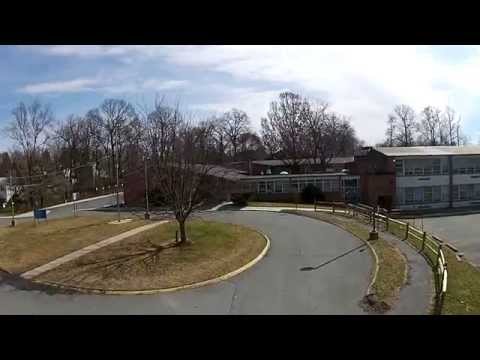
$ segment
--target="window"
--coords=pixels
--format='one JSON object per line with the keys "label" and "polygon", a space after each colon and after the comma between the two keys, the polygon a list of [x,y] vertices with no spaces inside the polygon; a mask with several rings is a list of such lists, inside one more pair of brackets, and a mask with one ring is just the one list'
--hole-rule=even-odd
{"label": "window", "polygon": [[268,183],[267,181],[266,188],[266,192],[268,193],[272,193],[273,191],[273,182],[269,181]]}
{"label": "window", "polygon": [[265,182],[261,181],[260,183],[259,181],[258,188],[258,192],[260,193],[264,193],[266,190]]}
{"label": "window", "polygon": [[347,187],[357,187],[357,179],[348,179],[344,180],[344,186]]}
{"label": "window", "polygon": [[408,203],[413,203],[414,201],[414,188],[408,187],[409,188],[405,188],[405,201],[408,205]]}
{"label": "window", "polygon": [[283,191],[283,183],[279,181],[277,181],[273,184],[275,184],[275,192],[278,193],[282,193]]}
{"label": "window", "polygon": [[423,175],[423,168],[416,168],[414,169],[414,173],[417,177],[419,175]]}
{"label": "window", "polygon": [[442,201],[449,201],[449,186],[446,185],[441,187],[442,189]]}
{"label": "window", "polygon": [[453,201],[454,201],[458,200],[459,186],[457,185],[453,185],[452,188],[452,197]]}
{"label": "window", "polygon": [[432,187],[433,199],[432,197],[433,202],[440,202],[441,200],[441,186],[434,186]]}
{"label": "window", "polygon": [[410,176],[414,175],[414,170],[412,168],[409,168],[405,169],[405,174],[406,176]]}
{"label": "window", "polygon": [[462,200],[467,200],[468,198],[467,190],[465,186],[463,185],[459,185],[459,199]]}
{"label": "window", "polygon": [[432,187],[424,187],[423,190],[423,202],[430,203],[432,202],[433,198]]}
{"label": "window", "polygon": [[423,202],[423,187],[418,187],[414,188],[414,201],[417,203]]}
{"label": "window", "polygon": [[295,180],[291,182],[290,187],[291,190],[289,191],[293,192],[297,192],[299,191],[298,186],[297,180],[296,182]]}
{"label": "window", "polygon": [[399,176],[403,176],[403,160],[396,160],[395,163],[395,167],[396,175]]}
{"label": "window", "polygon": [[432,174],[435,175],[440,175],[440,171],[441,163],[440,159],[437,159],[433,160]]}
{"label": "window", "polygon": [[325,192],[329,192],[333,191],[331,189],[331,184],[330,180],[324,180],[323,185],[322,191]]}

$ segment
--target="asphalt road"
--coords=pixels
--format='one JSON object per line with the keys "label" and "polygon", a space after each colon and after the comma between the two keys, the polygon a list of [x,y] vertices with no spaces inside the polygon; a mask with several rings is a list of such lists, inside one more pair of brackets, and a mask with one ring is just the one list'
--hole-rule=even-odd
{"label": "asphalt road", "polygon": [[[288,214],[246,211],[225,211],[202,214],[204,218],[224,222],[248,225],[267,234],[271,240],[271,248],[267,255],[252,268],[231,279],[213,285],[195,289],[155,295],[121,296],[47,294],[36,290],[20,290],[11,285],[0,283],[0,313],[5,314],[364,314],[359,305],[369,283],[373,262],[370,252],[365,247],[349,252],[363,244],[360,240],[335,226],[312,219]],[[299,271],[303,267],[314,267],[328,262],[314,271]]]}
{"label": "asphalt road", "polygon": [[[75,215],[74,214],[74,208],[85,214],[89,213],[83,210],[101,208],[108,206],[116,205],[116,194],[112,194],[91,199],[87,199],[81,200],[74,205],[73,203],[60,204],[53,207],[47,208],[47,218],[50,219],[61,218]],[[25,214],[18,214],[16,217],[16,222],[33,221],[32,212]],[[0,225],[9,225],[11,221],[11,217],[4,215],[0,217]],[[120,193],[120,203],[123,203],[123,193]]]}
{"label": "asphalt road", "polygon": [[469,214],[471,215],[450,216],[426,218],[423,219],[424,227],[425,230],[437,235],[444,240],[450,243],[459,249],[459,251],[464,253],[466,258],[477,266],[480,266],[480,214]]}

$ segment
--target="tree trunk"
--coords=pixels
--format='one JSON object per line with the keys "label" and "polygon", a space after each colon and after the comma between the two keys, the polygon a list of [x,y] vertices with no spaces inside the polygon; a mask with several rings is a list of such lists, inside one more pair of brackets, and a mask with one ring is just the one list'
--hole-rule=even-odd
{"label": "tree trunk", "polygon": [[185,220],[183,220],[177,219],[178,223],[179,223],[180,237],[179,244],[182,245],[186,243],[187,241],[187,236],[185,226]]}

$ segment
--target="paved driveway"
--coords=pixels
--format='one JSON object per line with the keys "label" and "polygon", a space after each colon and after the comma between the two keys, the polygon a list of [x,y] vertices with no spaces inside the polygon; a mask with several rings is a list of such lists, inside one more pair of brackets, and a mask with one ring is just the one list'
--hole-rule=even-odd
{"label": "paved driveway", "polygon": [[437,235],[441,238],[457,247],[460,251],[464,253],[466,258],[476,265],[480,267],[480,214],[473,214],[469,215],[451,216],[440,217],[424,218],[424,229]]}
{"label": "paved driveway", "polygon": [[319,265],[363,244],[360,240],[335,226],[312,219],[288,214],[239,211],[226,211],[224,212],[203,214],[203,218],[232,223],[247,225],[267,233],[271,240],[271,248],[267,256],[252,268],[229,280],[210,286],[164,294],[137,296],[63,295],[50,295],[37,291],[18,290],[10,285],[0,285],[0,313],[7,314],[209,314],[363,314],[359,304],[367,288],[373,263],[370,253],[364,246],[314,271],[299,271],[302,267]]}
{"label": "paved driveway", "polygon": [[[84,215],[88,215],[89,211],[81,211],[84,210],[99,208],[116,205],[116,194],[107,195],[81,200],[75,204],[75,208]],[[47,208],[48,219],[62,218],[74,215],[74,204],[70,202],[70,203],[56,205],[52,207]],[[33,221],[33,213],[31,212],[25,214],[20,214],[16,216],[16,220],[18,223],[23,222]],[[5,225],[9,225],[11,221],[11,216],[2,215],[0,218],[0,226]],[[123,203],[123,193],[120,193],[120,203]]]}

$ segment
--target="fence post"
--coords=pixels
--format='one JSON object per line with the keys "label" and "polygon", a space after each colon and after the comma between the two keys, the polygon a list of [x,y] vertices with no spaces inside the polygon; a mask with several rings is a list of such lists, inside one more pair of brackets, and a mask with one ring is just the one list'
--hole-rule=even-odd
{"label": "fence post", "polygon": [[318,211],[317,210],[317,202],[318,201],[314,200],[314,212]]}
{"label": "fence post", "polygon": [[426,232],[424,230],[422,238],[422,246],[420,252],[423,252],[425,247],[426,236],[427,236]]}
{"label": "fence post", "polygon": [[409,239],[408,238],[409,232],[409,224],[407,221],[406,225],[405,240]]}
{"label": "fence post", "polygon": [[335,214],[335,206],[332,202],[332,213]]}
{"label": "fence post", "polygon": [[385,220],[386,231],[388,232],[389,230],[389,218],[387,214]]}
{"label": "fence post", "polygon": [[438,273],[438,268],[441,254],[442,244],[439,244],[437,256],[436,267],[435,269]]}

